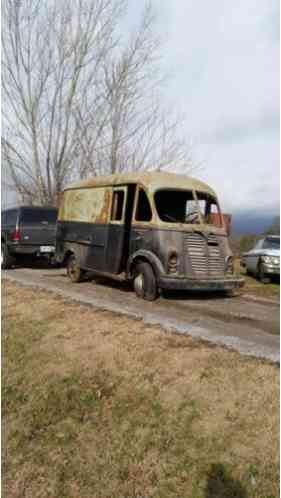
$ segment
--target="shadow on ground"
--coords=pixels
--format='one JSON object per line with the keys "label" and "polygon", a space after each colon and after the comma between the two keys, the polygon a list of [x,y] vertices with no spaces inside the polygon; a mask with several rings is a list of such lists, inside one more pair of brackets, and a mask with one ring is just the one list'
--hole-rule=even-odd
{"label": "shadow on ground", "polygon": [[196,290],[181,291],[166,290],[162,292],[163,297],[172,300],[186,300],[190,299],[197,300],[216,300],[227,299],[231,299],[241,296],[239,292],[233,294],[226,291],[194,291]]}
{"label": "shadow on ground", "polygon": [[[172,301],[197,300],[219,300],[236,297],[235,296],[222,291],[193,291],[191,290],[187,291],[164,290],[160,292],[163,298]],[[64,266],[50,262],[49,260],[44,258],[36,260],[29,258],[23,258],[16,263],[15,268],[25,268],[39,271],[44,270],[50,270],[59,269],[63,272],[59,274],[50,272],[45,274],[44,276],[58,278],[67,277],[67,273]],[[122,292],[127,293],[133,293],[132,285],[126,281],[119,281],[102,276],[99,276],[91,272],[87,272],[81,281],[86,282],[93,282],[93,284],[100,285],[107,287],[110,289],[117,289]]]}
{"label": "shadow on ground", "polygon": [[[232,298],[236,295],[230,295],[225,292],[221,291],[212,291],[214,292],[206,291],[176,291],[171,290],[167,291],[162,291],[161,296],[165,299],[174,301],[185,300],[218,300]],[[93,281],[95,284],[104,286],[113,289],[118,289],[119,291],[132,293],[133,289],[129,282],[121,282],[113,280],[103,277],[99,277],[89,273],[84,279],[84,281]]]}
{"label": "shadow on ground", "polygon": [[205,493],[205,498],[248,498],[248,495],[243,485],[239,481],[234,479],[230,476],[228,472],[222,464],[213,464],[209,472],[208,477]]}
{"label": "shadow on ground", "polygon": [[25,257],[20,258],[19,256],[14,266],[14,267],[19,269],[24,268],[22,269],[26,268],[36,270],[41,270],[59,268],[60,266],[55,263],[47,258],[39,258],[35,260],[34,259],[30,257],[30,258],[25,256]]}

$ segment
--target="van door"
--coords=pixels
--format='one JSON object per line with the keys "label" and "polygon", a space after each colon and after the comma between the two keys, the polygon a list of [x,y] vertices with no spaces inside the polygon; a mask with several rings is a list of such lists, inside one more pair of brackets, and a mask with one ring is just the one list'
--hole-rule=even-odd
{"label": "van door", "polygon": [[113,188],[112,197],[111,216],[110,214],[108,241],[106,259],[106,271],[112,273],[116,274],[120,273],[123,258],[123,254],[126,230],[126,225],[125,221],[126,217],[126,211],[128,192],[128,186],[122,186]]}

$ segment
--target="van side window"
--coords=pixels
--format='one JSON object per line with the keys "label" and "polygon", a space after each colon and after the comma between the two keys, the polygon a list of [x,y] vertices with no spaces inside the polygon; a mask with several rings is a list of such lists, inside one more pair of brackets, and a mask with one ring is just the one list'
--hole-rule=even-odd
{"label": "van side window", "polygon": [[140,188],[139,192],[135,218],[136,221],[142,221],[146,222],[151,221],[152,217],[152,212],[150,204],[146,194],[144,190]]}
{"label": "van side window", "polygon": [[114,221],[121,221],[122,219],[124,200],[124,191],[122,190],[117,190],[113,192],[113,200],[112,207],[111,220]]}

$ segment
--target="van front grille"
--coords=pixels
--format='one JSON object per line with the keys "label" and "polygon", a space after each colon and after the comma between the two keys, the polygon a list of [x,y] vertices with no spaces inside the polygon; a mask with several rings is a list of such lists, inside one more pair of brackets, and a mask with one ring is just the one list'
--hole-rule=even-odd
{"label": "van front grille", "polygon": [[199,233],[190,233],[185,235],[184,242],[185,253],[188,254],[193,272],[198,276],[213,277],[221,277],[224,275],[225,267],[224,259],[220,247],[218,239],[213,233],[205,236]]}

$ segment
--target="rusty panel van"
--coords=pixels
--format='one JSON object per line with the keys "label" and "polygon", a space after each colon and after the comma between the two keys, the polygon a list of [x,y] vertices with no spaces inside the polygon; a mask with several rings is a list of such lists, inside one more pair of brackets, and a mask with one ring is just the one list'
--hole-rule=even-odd
{"label": "rusty panel van", "polygon": [[234,274],[233,257],[229,244],[227,232],[216,194],[207,184],[190,177],[170,173],[152,172],[96,177],[67,187],[62,194],[57,224],[56,245],[56,257],[59,262],[65,264],[69,278],[74,282],[79,282],[87,271],[117,279],[130,281],[137,295],[148,300],[155,300],[160,289],[203,290],[220,290],[227,291],[239,288],[243,285],[243,279]]}

